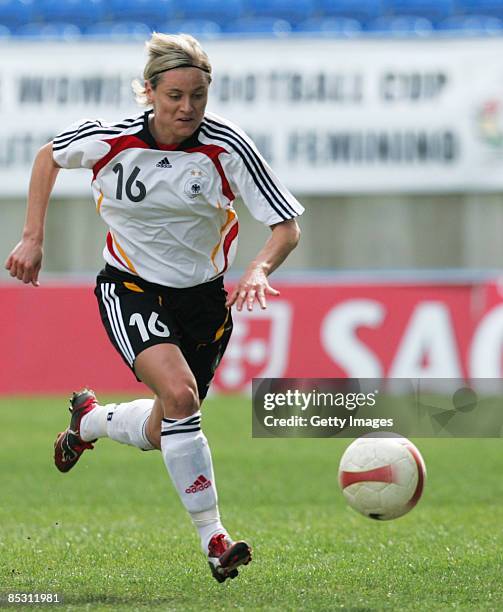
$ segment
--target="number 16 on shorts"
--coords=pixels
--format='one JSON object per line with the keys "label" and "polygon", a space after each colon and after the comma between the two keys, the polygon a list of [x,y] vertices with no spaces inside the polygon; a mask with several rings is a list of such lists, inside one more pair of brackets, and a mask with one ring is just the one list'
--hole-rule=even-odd
{"label": "number 16 on shorts", "polygon": [[168,310],[159,305],[159,296],[147,292],[137,293],[128,290],[117,283],[105,283],[99,284],[95,292],[99,304],[101,317],[109,337],[115,347],[131,369],[134,369],[134,362],[138,354],[148,347],[162,343],[170,343],[179,344],[176,332],[176,325]]}
{"label": "number 16 on shorts", "polygon": [[152,312],[146,325],[141,313],[133,313],[130,318],[129,323],[130,326],[137,326],[139,332],[143,342],[147,342],[151,339],[151,335],[165,338],[170,336],[170,332],[168,326],[161,321],[159,321],[159,314],[155,312]]}

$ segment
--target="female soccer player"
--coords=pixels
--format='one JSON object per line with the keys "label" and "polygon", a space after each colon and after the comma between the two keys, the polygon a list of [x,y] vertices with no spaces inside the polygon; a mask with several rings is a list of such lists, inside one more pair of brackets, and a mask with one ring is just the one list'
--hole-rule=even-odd
{"label": "female soccer player", "polygon": [[[220,520],[210,448],[201,428],[201,404],[232,333],[231,307],[252,309],[255,302],[265,309],[267,296],[279,293],[269,285],[267,276],[282,263],[300,239],[296,218],[304,209],[279,181],[246,134],[230,122],[205,110],[211,77],[209,58],[192,36],[154,33],[147,45],[148,59],[144,71],[144,84],[133,82],[137,100],[149,108],[144,113],[111,124],[92,119],[68,128],[38,152],[34,163],[28,196],[27,213],[22,238],[5,262],[10,275],[38,287],[45,220],[50,194],[60,168],[89,168],[93,174],[92,188],[97,210],[109,228],[103,253],[106,264],[98,276],[95,292],[104,326],[111,341],[135,376],[149,387],[156,398],[101,406],[92,391],[84,388],[70,399],[71,425],[55,441],[55,465],[62,473],[70,470],[98,438],[105,437],[146,450],[159,449],[170,476],[199,533],[213,576],[220,582],[238,575],[237,567],[251,561],[251,549],[245,541],[233,542]],[[238,194],[256,219],[272,228],[271,236],[247,269],[230,296],[224,291],[223,276],[234,258],[239,225],[233,203]]]}

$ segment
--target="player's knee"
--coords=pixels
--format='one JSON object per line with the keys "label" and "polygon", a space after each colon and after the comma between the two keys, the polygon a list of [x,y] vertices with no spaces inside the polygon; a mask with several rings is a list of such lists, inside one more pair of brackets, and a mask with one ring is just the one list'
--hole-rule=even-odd
{"label": "player's knee", "polygon": [[196,385],[189,382],[175,383],[158,396],[162,404],[163,408],[164,417],[180,419],[188,417],[198,411],[200,406],[197,389]]}

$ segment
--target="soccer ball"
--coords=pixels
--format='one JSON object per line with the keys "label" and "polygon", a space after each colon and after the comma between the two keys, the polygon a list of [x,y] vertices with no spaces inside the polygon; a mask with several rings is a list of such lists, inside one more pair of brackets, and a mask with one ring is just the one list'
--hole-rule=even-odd
{"label": "soccer ball", "polygon": [[341,458],[339,469],[339,483],[345,497],[350,506],[367,517],[379,520],[387,520],[399,517],[410,511],[418,502],[422,494],[426,477],[426,468],[422,457],[416,446],[406,438],[396,435],[392,437],[376,437],[375,433],[357,439],[350,444]]}

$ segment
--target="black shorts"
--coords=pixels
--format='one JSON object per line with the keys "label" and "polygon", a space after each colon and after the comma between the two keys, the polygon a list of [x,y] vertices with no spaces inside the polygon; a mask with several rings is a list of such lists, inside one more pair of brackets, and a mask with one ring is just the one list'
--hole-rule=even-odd
{"label": "black shorts", "polygon": [[225,305],[227,294],[224,288],[222,277],[194,287],[180,289],[154,284],[106,265],[105,269],[98,274],[95,292],[102,320],[111,342],[134,373],[134,363],[137,356],[146,348],[163,343],[175,344],[180,348],[197,382],[200,400],[205,397],[216,368],[221,360],[231,335],[233,324],[230,310]]}

